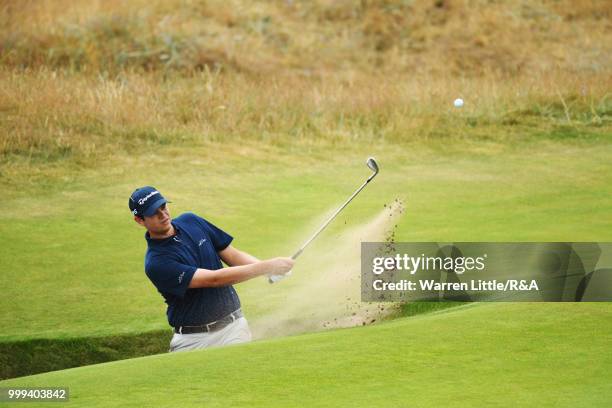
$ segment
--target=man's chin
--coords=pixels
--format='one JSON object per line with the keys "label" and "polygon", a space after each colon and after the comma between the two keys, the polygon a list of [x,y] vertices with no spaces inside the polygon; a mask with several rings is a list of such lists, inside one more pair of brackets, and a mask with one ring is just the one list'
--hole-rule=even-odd
{"label": "man's chin", "polygon": [[166,226],[164,225],[152,231],[152,233],[156,236],[163,237],[167,237],[173,234],[171,223]]}

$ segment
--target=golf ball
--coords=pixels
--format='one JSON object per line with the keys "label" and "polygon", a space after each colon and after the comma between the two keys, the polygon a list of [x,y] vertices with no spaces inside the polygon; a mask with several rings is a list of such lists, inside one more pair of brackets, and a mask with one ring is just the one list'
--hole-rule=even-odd
{"label": "golf ball", "polygon": [[454,102],[454,106],[458,108],[462,107],[464,104],[464,103],[463,99],[459,98],[456,98]]}

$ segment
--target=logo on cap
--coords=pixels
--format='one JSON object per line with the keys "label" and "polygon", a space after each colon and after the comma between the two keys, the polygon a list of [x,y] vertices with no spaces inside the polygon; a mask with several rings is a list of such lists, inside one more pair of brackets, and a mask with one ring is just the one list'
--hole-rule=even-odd
{"label": "logo on cap", "polygon": [[151,186],[146,186],[136,189],[131,195],[129,201],[129,208],[133,215],[143,217],[153,216],[160,206],[168,202],[157,189]]}
{"label": "logo on cap", "polygon": [[145,204],[146,201],[152,196],[159,194],[159,191],[153,191],[143,198],[139,199],[138,202],[141,205]]}

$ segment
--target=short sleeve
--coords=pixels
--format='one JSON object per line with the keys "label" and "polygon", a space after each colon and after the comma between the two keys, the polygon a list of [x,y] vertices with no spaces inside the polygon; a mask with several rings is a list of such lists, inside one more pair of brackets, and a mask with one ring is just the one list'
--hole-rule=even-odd
{"label": "short sleeve", "polygon": [[171,259],[162,258],[158,258],[151,261],[145,268],[146,274],[159,291],[163,293],[169,293],[176,296],[183,297],[197,268],[194,266],[187,265]]}
{"label": "short sleeve", "polygon": [[233,237],[227,233],[206,220],[205,219],[194,214],[194,215],[198,221],[209,235],[214,247],[217,251],[221,251],[229,246],[233,239]]}

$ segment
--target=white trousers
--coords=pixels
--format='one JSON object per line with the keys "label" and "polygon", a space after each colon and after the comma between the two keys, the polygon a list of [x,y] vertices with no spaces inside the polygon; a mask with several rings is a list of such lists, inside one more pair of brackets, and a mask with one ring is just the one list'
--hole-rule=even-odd
{"label": "white trousers", "polygon": [[210,332],[187,334],[174,333],[170,345],[170,352],[186,351],[220,346],[243,343],[251,341],[252,337],[247,321],[245,317],[241,317],[227,326],[220,330]]}

